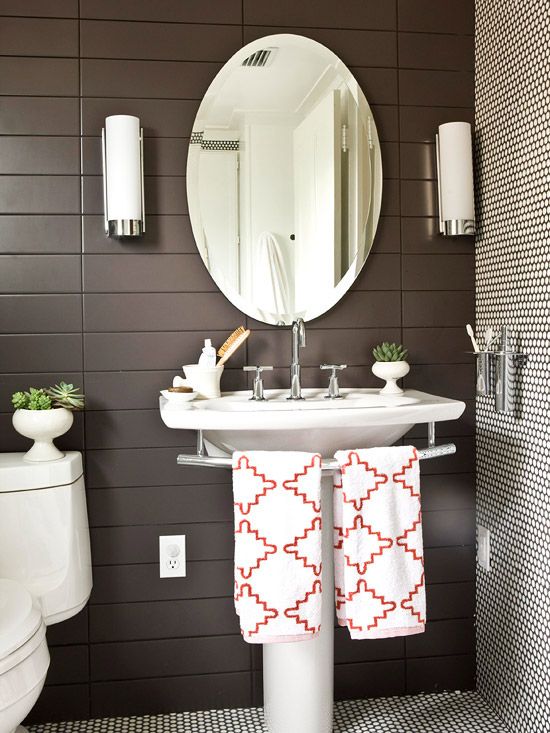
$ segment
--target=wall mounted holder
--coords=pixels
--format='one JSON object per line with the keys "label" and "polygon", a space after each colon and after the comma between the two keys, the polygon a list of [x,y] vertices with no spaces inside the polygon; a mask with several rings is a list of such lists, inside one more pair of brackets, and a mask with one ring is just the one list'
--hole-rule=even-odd
{"label": "wall mounted holder", "polygon": [[478,352],[468,352],[476,355],[476,396],[495,396],[495,408],[496,412],[509,413],[514,412],[517,405],[517,370],[527,364],[527,355],[512,350],[510,346],[510,328],[505,325],[502,329],[501,346],[500,350],[482,350]]}

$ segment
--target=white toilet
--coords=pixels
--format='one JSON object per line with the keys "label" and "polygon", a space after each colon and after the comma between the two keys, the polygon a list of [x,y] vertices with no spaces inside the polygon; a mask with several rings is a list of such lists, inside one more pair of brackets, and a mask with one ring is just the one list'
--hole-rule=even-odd
{"label": "white toilet", "polygon": [[22,453],[0,453],[0,733],[10,733],[24,731],[20,724],[31,710],[42,690],[49,664],[49,656],[45,634],[47,625],[57,623],[77,614],[86,605],[92,586],[90,544],[81,453],[69,452],[59,460],[40,463],[24,462]]}

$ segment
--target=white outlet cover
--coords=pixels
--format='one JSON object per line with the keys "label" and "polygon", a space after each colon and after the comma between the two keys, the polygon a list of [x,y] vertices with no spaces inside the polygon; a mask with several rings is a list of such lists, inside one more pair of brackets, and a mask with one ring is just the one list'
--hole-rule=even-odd
{"label": "white outlet cover", "polygon": [[186,577],[186,535],[168,535],[166,536],[159,536],[159,570],[160,578]]}

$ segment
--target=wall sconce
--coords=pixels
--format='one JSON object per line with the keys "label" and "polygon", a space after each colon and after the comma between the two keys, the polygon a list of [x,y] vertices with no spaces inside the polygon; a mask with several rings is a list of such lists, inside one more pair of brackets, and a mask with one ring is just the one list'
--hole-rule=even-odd
{"label": "wall sconce", "polygon": [[102,131],[104,214],[105,232],[107,236],[122,237],[139,237],[145,230],[143,159],[143,131],[138,117],[127,115],[114,115],[105,118],[105,126]]}
{"label": "wall sconce", "polygon": [[436,138],[436,151],[438,186],[439,218],[439,231],[444,236],[475,235],[475,229],[472,141],[471,126],[468,122],[449,122],[439,126]]}

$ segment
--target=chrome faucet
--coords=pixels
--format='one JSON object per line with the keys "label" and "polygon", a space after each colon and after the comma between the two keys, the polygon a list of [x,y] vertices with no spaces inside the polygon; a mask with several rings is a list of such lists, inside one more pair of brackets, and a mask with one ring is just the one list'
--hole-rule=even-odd
{"label": "chrome faucet", "polygon": [[291,385],[290,386],[290,394],[287,399],[298,400],[303,399],[301,392],[301,384],[300,375],[301,369],[299,361],[299,347],[305,347],[306,343],[305,324],[303,318],[298,318],[292,325],[292,360],[290,368]]}

